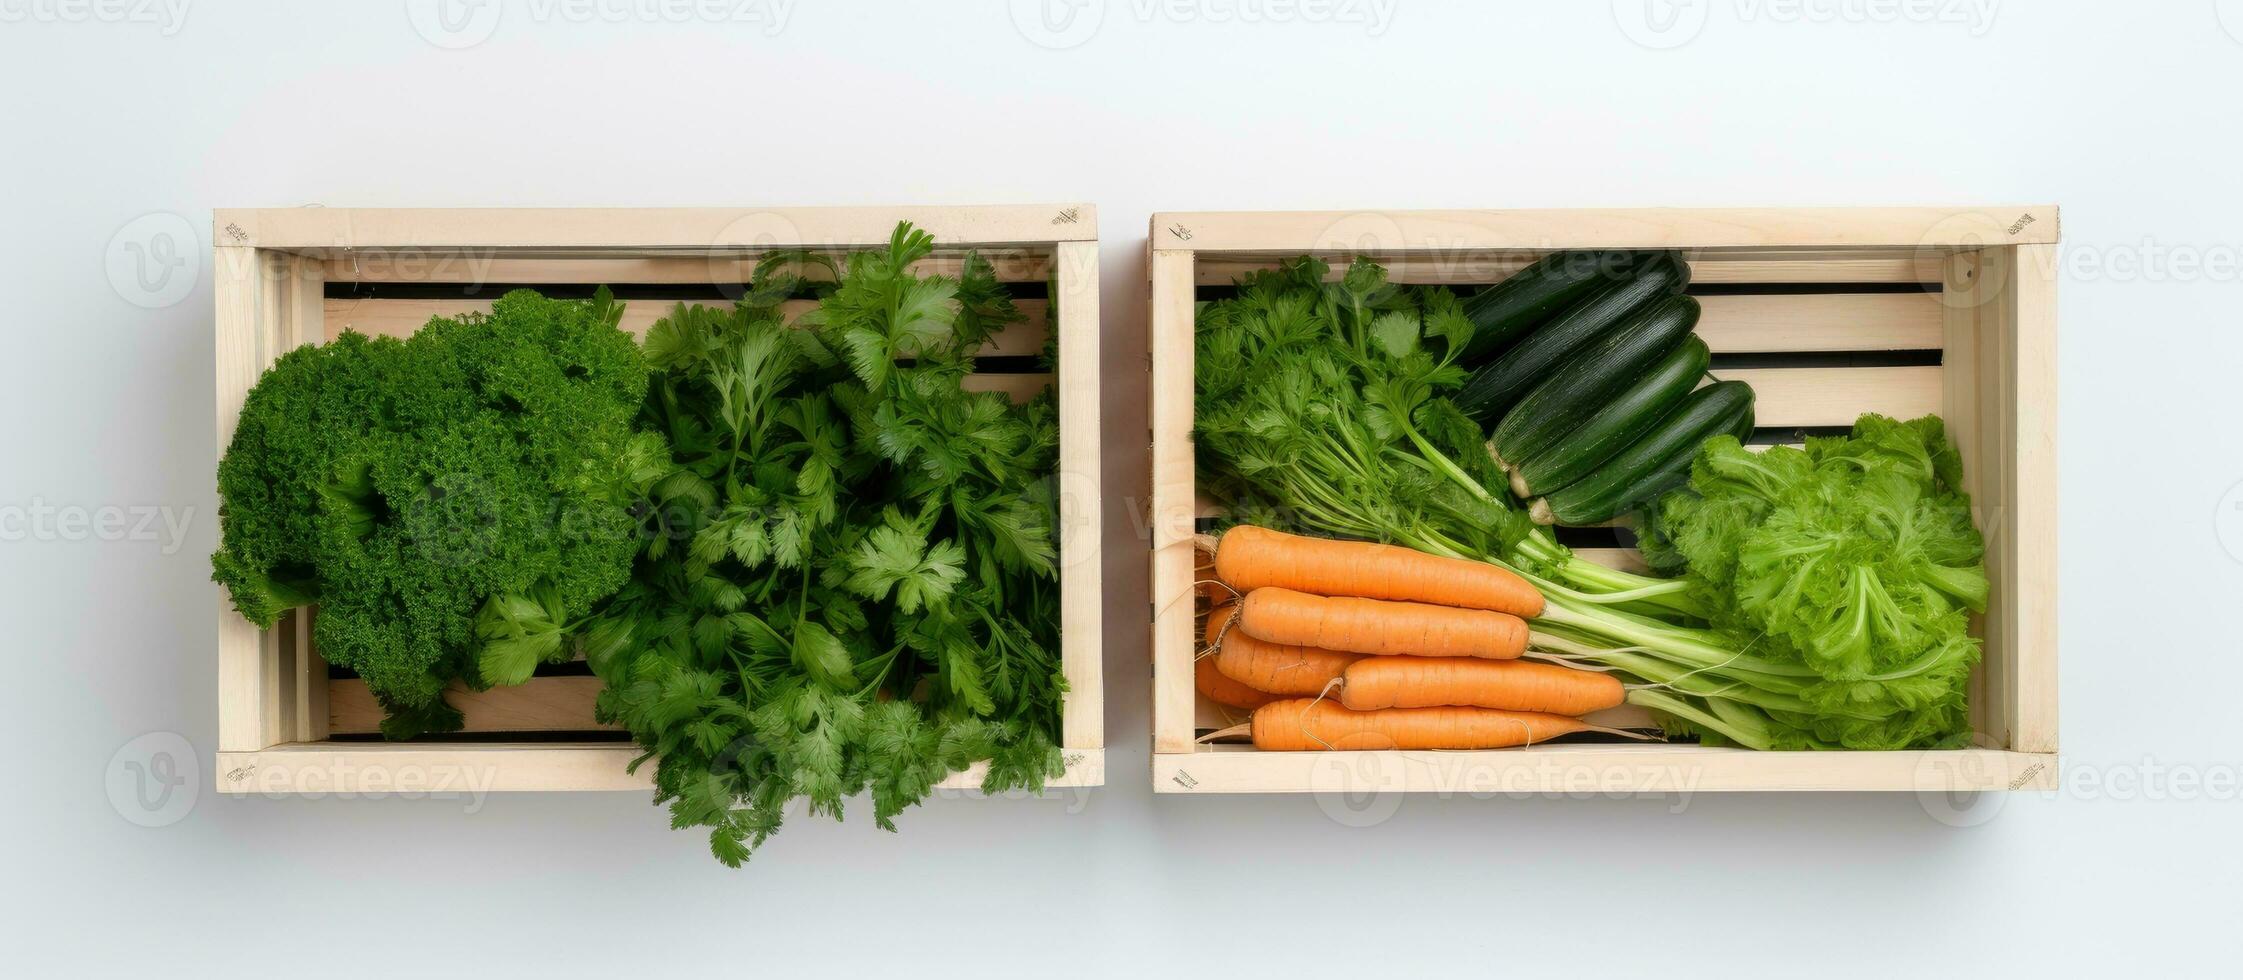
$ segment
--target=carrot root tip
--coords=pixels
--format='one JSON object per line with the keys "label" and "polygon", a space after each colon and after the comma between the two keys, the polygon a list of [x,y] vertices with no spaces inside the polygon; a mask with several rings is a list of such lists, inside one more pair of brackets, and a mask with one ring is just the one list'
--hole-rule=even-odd
{"label": "carrot root tip", "polygon": [[1246,722],[1210,732],[1196,739],[1194,744],[1203,744],[1225,738],[1241,736],[1250,736],[1251,730],[1251,722]]}

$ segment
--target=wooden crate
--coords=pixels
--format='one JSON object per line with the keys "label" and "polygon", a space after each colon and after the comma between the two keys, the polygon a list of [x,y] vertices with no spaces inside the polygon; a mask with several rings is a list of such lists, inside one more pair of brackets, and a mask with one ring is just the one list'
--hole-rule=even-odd
{"label": "wooden crate", "polygon": [[[1153,484],[1151,504],[1154,692],[1154,787],[1163,792],[1421,791],[1479,793],[1741,790],[1956,790],[2049,788],[2056,780],[2056,467],[2054,458],[2056,207],[1173,213],[1154,215],[1150,232]],[[1192,441],[1194,313],[1201,292],[1292,255],[1315,253],[1339,264],[1354,253],[1380,259],[1398,282],[1493,283],[1548,250],[1564,248],[1675,248],[1689,256],[1704,314],[1698,331],[1716,353],[1716,374],[1749,381],[1758,392],[1756,440],[1787,442],[1871,410],[1903,418],[1941,413],[1964,458],[1993,586],[1991,608],[1977,625],[1985,657],[1971,684],[1978,748],[1926,752],[1762,752],[1681,744],[1558,743],[1534,748],[1476,752],[1257,752],[1249,746],[1198,744],[1194,737],[1234,720],[1194,693],[1193,660],[1203,604],[1195,597],[1192,535],[1220,502],[1197,495]],[[1593,561],[1640,569],[1639,556],[1607,528],[1561,535]]]}
{"label": "wooden crate", "polygon": [[[248,391],[282,351],[355,329],[365,333],[408,334],[434,315],[480,310],[513,284],[574,296],[607,284],[626,302],[625,328],[639,334],[678,301],[724,304],[737,297],[762,253],[783,247],[841,251],[885,246],[897,221],[908,220],[935,237],[939,250],[921,268],[955,271],[965,249],[978,249],[1019,293],[1029,320],[990,340],[978,385],[1024,396],[1053,382],[1029,362],[1045,345],[1048,302],[1058,302],[1062,525],[1061,656],[1069,689],[1062,708],[1065,773],[1053,786],[1089,786],[1103,783],[1099,514],[1099,325],[1096,214],[1089,205],[983,207],[751,209],[259,209],[216,212],[216,424],[222,453]],[[237,793],[440,792],[446,790],[649,790],[652,766],[630,776],[624,766],[640,752],[623,734],[595,723],[590,705],[600,683],[577,665],[547,668],[524,685],[450,695],[466,716],[466,731],[451,739],[384,744],[374,734],[381,715],[362,681],[332,677],[310,642],[309,617],[293,614],[272,630],[259,630],[236,614],[220,590],[218,790]],[[946,780],[945,787],[979,786],[979,767]]]}

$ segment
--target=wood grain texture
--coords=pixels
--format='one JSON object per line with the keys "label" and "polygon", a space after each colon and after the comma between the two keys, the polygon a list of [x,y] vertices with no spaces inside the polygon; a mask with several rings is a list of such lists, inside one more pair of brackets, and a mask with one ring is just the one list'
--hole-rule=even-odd
{"label": "wood grain texture", "polygon": [[2057,369],[2056,274],[2059,264],[2055,245],[2024,245],[1986,251],[2002,265],[2008,284],[2006,357],[2001,367],[2007,395],[2005,467],[2009,491],[2000,525],[2007,539],[2001,550],[2008,563],[2006,619],[2011,643],[2011,749],[2023,752],[2056,752],[2058,744],[2058,472],[2056,456]]}
{"label": "wood grain texture", "polygon": [[1102,602],[1104,598],[1101,535],[1103,529],[1100,376],[1099,246],[1094,242],[1067,242],[1057,246],[1058,384],[1060,443],[1059,474],[1062,662],[1068,688],[1063,701],[1063,746],[1072,749],[1104,746]]}
{"label": "wood grain texture", "polygon": [[[445,690],[444,699],[463,714],[465,733],[544,732],[586,732],[612,730],[618,727],[595,720],[594,703],[604,684],[596,677],[586,676],[533,677],[522,684],[475,691],[456,681]],[[330,734],[361,735],[378,733],[385,714],[363,680],[352,678],[329,681],[325,715]]]}
{"label": "wood grain texture", "polygon": [[1192,744],[1195,692],[1192,674],[1195,611],[1193,538],[1196,477],[1191,437],[1194,391],[1193,358],[1194,315],[1193,252],[1158,248],[1151,253],[1151,351],[1152,499],[1150,508],[1154,751],[1187,751]]}
{"label": "wood grain texture", "polygon": [[1695,209],[1578,209],[1466,211],[1432,210],[1157,213],[1152,218],[1152,246],[1157,249],[1190,249],[1203,253],[1250,250],[1343,250],[1365,253],[1398,252],[1438,253],[1472,249],[1801,247],[1806,248],[1861,247],[1932,248],[2055,242],[2058,210],[2050,204],[1975,208],[1903,207]]}
{"label": "wood grain texture", "polygon": [[[329,298],[322,300],[325,330],[323,340],[333,340],[348,330],[373,336],[408,337],[434,317],[456,317],[469,313],[489,313],[491,299],[453,298],[443,299]],[[1023,299],[1015,302],[1025,319],[997,333],[977,352],[983,356],[1034,356],[1041,353],[1049,337],[1046,321],[1047,300]],[[701,296],[666,298],[636,298],[625,300],[620,328],[641,338],[654,323],[670,315],[677,303],[729,308],[730,302]],[[780,305],[789,320],[815,308],[814,300],[793,300]]]}
{"label": "wood grain texture", "polygon": [[[1694,282],[1704,284],[1893,284],[1938,282],[1943,249],[1890,248],[1833,250],[1805,249],[1684,249],[1692,268]],[[1542,252],[1511,250],[1452,250],[1435,255],[1391,254],[1377,256],[1392,281],[1417,284],[1477,285],[1497,282],[1533,262]],[[1215,253],[1198,256],[1195,279],[1199,285],[1230,285],[1249,271],[1274,267],[1279,260],[1312,251],[1334,266],[1327,277],[1337,279],[1351,253],[1340,251],[1295,249],[1286,251]]]}
{"label": "wood grain texture", "polygon": [[[281,744],[259,751],[218,751],[216,758],[216,789],[227,795],[451,794],[471,797],[490,792],[651,791],[652,766],[642,766],[635,775],[624,768],[642,752],[628,743],[464,743],[455,744],[326,742]],[[1104,784],[1104,749],[1063,749],[1064,775],[1046,782],[1047,790]],[[987,774],[987,763],[980,763],[936,783],[938,791],[975,792]]]}
{"label": "wood grain texture", "polygon": [[1850,351],[1938,350],[1943,344],[1943,311],[1936,293],[1842,293],[1807,294],[1707,295],[1698,298],[1703,312],[1696,331],[1714,353],[1770,353]]}
{"label": "wood grain texture", "polygon": [[[318,288],[316,280],[298,281],[308,265],[295,257],[259,249],[221,245],[213,250],[216,429],[221,459],[248,392],[265,369],[318,326],[300,323],[303,290]],[[297,732],[296,673],[291,653],[278,630],[262,630],[242,619],[220,587],[217,647],[219,674],[219,748],[226,750],[258,749],[291,739]]]}
{"label": "wood grain texture", "polygon": [[[477,284],[621,284],[738,286],[750,281],[764,251],[751,249],[700,255],[680,255],[660,250],[628,255],[609,251],[593,254],[533,249],[482,249],[476,250],[400,248],[396,249],[360,249],[325,255],[332,250],[310,250],[322,260],[328,281],[344,283]],[[1053,270],[1052,248],[999,246],[972,249],[990,263],[995,278],[1006,283],[1043,283]],[[912,265],[913,272],[922,275],[958,275],[966,248],[939,246],[935,254]],[[845,251],[822,250],[838,259]]]}
{"label": "wood grain texture", "polygon": [[1088,204],[982,206],[794,208],[312,208],[224,209],[215,212],[218,243],[290,250],[500,248],[553,248],[584,249],[865,248],[885,245],[898,222],[906,220],[945,243],[1002,245],[1096,240],[1096,211]]}
{"label": "wood grain texture", "polygon": [[1863,412],[1876,412],[1905,420],[1940,411],[1944,392],[1942,368],[1937,366],[1891,367],[1724,369],[1713,372],[1720,379],[1744,381],[1755,390],[1755,425],[1764,428],[1850,426]]}
{"label": "wood grain texture", "polygon": [[1687,745],[1625,745],[1596,743],[1485,751],[1259,752],[1243,746],[1219,746],[1186,753],[1156,753],[1153,757],[1153,786],[1161,793],[1339,793],[1420,792],[1456,795],[1689,793],[1739,791],[1859,791],[1944,792],[2054,789],[2058,778],[2055,755],[1986,750],[1871,752],[1768,752]]}

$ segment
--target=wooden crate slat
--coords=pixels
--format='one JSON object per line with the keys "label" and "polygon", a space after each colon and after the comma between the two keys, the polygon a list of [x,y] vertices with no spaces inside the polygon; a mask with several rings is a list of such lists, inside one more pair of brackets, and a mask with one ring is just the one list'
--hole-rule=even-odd
{"label": "wooden crate slat", "polygon": [[[1891,284],[1937,282],[1944,251],[1892,249],[1833,252],[1809,250],[1778,251],[1690,252],[1694,282],[1709,284]],[[1392,281],[1416,284],[1474,285],[1497,282],[1533,261],[1538,252],[1495,251],[1424,257],[1402,254],[1378,256]],[[1200,285],[1230,285],[1249,271],[1272,268],[1281,260],[1296,253],[1215,253],[1199,256],[1194,281]],[[1349,256],[1345,253],[1317,253],[1334,266],[1327,278],[1338,279]]]}
{"label": "wooden crate slat", "polygon": [[1155,249],[1150,257],[1154,308],[1149,336],[1152,366],[1150,415],[1152,432],[1151,568],[1154,752],[1189,751],[1193,741],[1192,717],[1196,696],[1191,667],[1195,614],[1194,553],[1196,482],[1191,436],[1194,394],[1193,357],[1193,252]]}
{"label": "wooden crate slat", "polygon": [[[474,691],[456,682],[445,691],[444,699],[464,715],[463,733],[536,732],[569,732],[611,730],[617,726],[599,723],[594,719],[593,704],[603,685],[597,677],[587,676],[534,677],[522,684]],[[327,707],[328,726],[331,733],[357,735],[378,733],[384,713],[363,680],[349,678],[330,680]]]}
{"label": "wooden crate slat", "polygon": [[1098,437],[1101,415],[1101,347],[1098,245],[1094,242],[1070,242],[1057,245],[1056,299],[1059,313],[1058,380],[1060,456],[1056,478],[1059,499],[1061,590],[1061,653],[1068,689],[1063,698],[1063,744],[1072,747],[1104,746],[1102,600],[1103,467]]}
{"label": "wooden crate slat", "polygon": [[2009,590],[2004,612],[2011,620],[2014,673],[2010,687],[2013,704],[2011,749],[2026,752],[2054,752],[2058,746],[2057,624],[2059,474],[2056,457],[2057,371],[2056,296],[2059,256],[2053,243],[1987,250],[2000,258],[2011,281],[2008,332],[2013,340],[2004,366],[2009,393],[2006,432],[2011,438],[2004,464],[2011,487],[2000,531],[2006,542],[2003,553],[2012,566],[2006,580]]}
{"label": "wooden crate slat", "polygon": [[[650,791],[654,766],[642,765],[635,774],[625,768],[643,753],[635,744],[610,742],[582,743],[395,743],[331,742],[285,743],[257,751],[219,751],[216,756],[216,784],[221,793],[277,795],[296,793],[342,794],[407,793],[471,795],[492,792]],[[1063,748],[1064,774],[1045,783],[1047,789],[1103,785],[1105,761],[1103,748]],[[987,773],[988,763],[978,763],[935,784],[938,790],[971,791],[979,788]]]}
{"label": "wooden crate slat", "polygon": [[1006,206],[783,208],[300,208],[224,209],[215,212],[216,240],[229,245],[284,249],[467,249],[471,248],[670,249],[740,247],[870,248],[885,245],[898,221],[907,221],[945,243],[1026,244],[1096,240],[1096,208],[1086,204]]}
{"label": "wooden crate slat", "polygon": [[[222,458],[250,387],[283,352],[315,339],[301,315],[321,286],[313,264],[291,256],[254,249],[220,245],[214,251],[216,431],[222,434],[218,447]],[[219,679],[219,748],[237,750],[258,749],[292,739],[299,730],[298,676],[292,636],[286,644],[279,629],[261,630],[239,617],[221,588],[218,645]]]}
{"label": "wooden crate slat", "polygon": [[1156,213],[1151,220],[1153,248],[1190,249],[1203,253],[1235,251],[1340,250],[1442,254],[1480,249],[1617,248],[1895,247],[1900,248],[1970,247],[2055,242],[2058,211],[2051,205],[1974,208],[1906,207],[1844,208],[1430,210]]}
{"label": "wooden crate slat", "polygon": [[1913,366],[1909,367],[1869,367],[1729,369],[1714,372],[1721,379],[1744,381],[1754,388],[1756,425],[1765,428],[1849,426],[1864,412],[1879,412],[1902,420],[1940,412],[1944,392],[1941,366]]}
{"label": "wooden crate slat", "polygon": [[[734,285],[749,282],[763,254],[755,251],[692,256],[661,254],[630,257],[553,254],[533,256],[515,250],[475,252],[408,250],[354,251],[340,255],[320,257],[328,281],[351,283],[475,284],[549,284]],[[1053,266],[1051,250],[997,249],[978,250],[998,280],[1009,283],[1040,283],[1049,279]],[[939,251],[911,267],[920,275],[957,275],[962,267],[962,250]]]}
{"label": "wooden crate slat", "polygon": [[961,386],[968,391],[994,391],[1003,393],[1016,402],[1029,400],[1050,386],[1054,376],[1048,373],[992,374],[970,374],[963,381]]}
{"label": "wooden crate slat", "polygon": [[[455,317],[469,312],[489,313],[492,299],[460,298],[439,299],[359,298],[328,298],[323,301],[325,340],[332,340],[349,330],[373,336],[409,336],[435,316]],[[1041,299],[1021,299],[1015,304],[1027,319],[1011,325],[990,338],[980,351],[983,356],[1034,356],[1041,353],[1048,338],[1045,316],[1048,302]],[[698,296],[666,298],[634,298],[625,301],[620,327],[640,338],[657,321],[669,315],[677,303],[721,307],[730,306],[727,301]],[[814,300],[792,300],[781,305],[790,320],[814,308]]]}
{"label": "wooden crate slat", "polygon": [[[763,253],[753,252],[700,256],[659,255],[588,257],[564,255],[528,256],[516,253],[399,252],[357,252],[322,258],[329,281],[355,283],[467,284],[498,283],[538,285],[587,283],[658,285],[734,285],[750,282]],[[1049,278],[1053,264],[1049,251],[999,250],[981,251],[999,282],[1040,283]],[[911,266],[920,275],[958,275],[963,266],[962,251],[939,252]]]}
{"label": "wooden crate slat", "polygon": [[1944,344],[1943,309],[1936,293],[1819,293],[1801,294],[1710,295],[1699,297],[1703,313],[1696,331],[1714,353],[1771,353],[1852,351],[1937,350]]}
{"label": "wooden crate slat", "polygon": [[1199,752],[1155,754],[1153,780],[1157,793],[1307,793],[1438,792],[1458,795],[1502,793],[1797,791],[1860,791],[1943,792],[2053,789],[2056,781],[2056,755],[1995,750],[1766,752],[1690,745],[1563,743],[1530,748],[1472,752],[1401,751],[1259,752],[1245,746],[1203,747]]}

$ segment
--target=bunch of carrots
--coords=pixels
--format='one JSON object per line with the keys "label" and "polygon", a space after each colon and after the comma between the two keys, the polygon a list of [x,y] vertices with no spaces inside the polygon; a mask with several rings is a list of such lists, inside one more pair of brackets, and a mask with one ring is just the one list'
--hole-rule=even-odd
{"label": "bunch of carrots", "polygon": [[1544,598],[1526,579],[1492,564],[1433,555],[1393,545],[1310,538],[1243,524],[1224,533],[1216,543],[1211,584],[1228,599],[1210,611],[1195,670],[1198,691],[1219,704],[1253,712],[1249,723],[1208,735],[1208,739],[1246,734],[1260,750],[1483,749],[1529,745],[1580,731],[1609,731],[1578,717],[1621,704],[1626,696],[1620,680],[1608,674],[1519,659],[1528,651],[1528,620],[1543,613]]}

